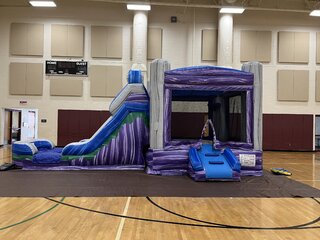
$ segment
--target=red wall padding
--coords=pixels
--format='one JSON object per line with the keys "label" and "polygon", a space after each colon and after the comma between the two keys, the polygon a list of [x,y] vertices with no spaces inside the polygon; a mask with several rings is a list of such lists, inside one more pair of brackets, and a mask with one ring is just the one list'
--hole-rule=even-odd
{"label": "red wall padding", "polygon": [[58,138],[57,136],[58,141],[57,146],[64,146],[71,142],[80,141],[80,140],[90,138],[111,115],[109,111],[102,111],[80,110],[58,110]]}
{"label": "red wall padding", "polygon": [[313,115],[306,115],[284,114],[263,114],[263,150],[282,150],[305,151],[313,151]]}
{"label": "red wall padding", "polygon": [[205,113],[199,113],[177,112],[172,112],[171,123],[171,138],[174,139],[200,139],[202,129],[205,123],[207,118],[207,114]]}

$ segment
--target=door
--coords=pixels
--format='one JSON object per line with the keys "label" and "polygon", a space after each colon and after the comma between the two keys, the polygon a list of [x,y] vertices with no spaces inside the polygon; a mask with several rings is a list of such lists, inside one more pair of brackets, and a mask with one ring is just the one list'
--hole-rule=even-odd
{"label": "door", "polygon": [[7,144],[11,144],[11,130],[12,122],[11,124],[12,119],[12,115],[11,111],[5,110],[4,128],[4,142],[5,146]]}
{"label": "door", "polygon": [[27,139],[30,140],[35,139],[36,127],[36,112],[34,111],[28,111],[28,116],[27,129],[28,127]]}
{"label": "door", "polygon": [[19,111],[13,110],[15,111],[11,111],[11,144],[15,142],[16,141],[20,141],[21,139],[21,111]]}

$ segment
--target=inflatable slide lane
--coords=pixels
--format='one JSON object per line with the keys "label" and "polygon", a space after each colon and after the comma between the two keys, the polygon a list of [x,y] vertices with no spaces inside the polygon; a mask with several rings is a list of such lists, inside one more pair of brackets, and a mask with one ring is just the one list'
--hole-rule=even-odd
{"label": "inflatable slide lane", "polygon": [[[120,92],[111,103],[109,108],[112,115],[96,132],[90,139],[86,139],[79,142],[74,142],[69,144],[63,148],[55,148],[51,142],[46,140],[41,140],[42,146],[39,147],[39,140],[35,140],[26,142],[17,142],[13,144],[13,162],[25,169],[45,169],[49,170],[78,169],[142,169],[145,167],[144,150],[149,142],[149,98],[146,90],[142,82],[141,71],[129,71],[128,83]],[[43,144],[47,141],[51,144]]]}
{"label": "inflatable slide lane", "polygon": [[[197,148],[192,146],[189,151],[189,158],[190,162],[189,171],[189,175],[196,181],[240,181],[240,171],[241,167],[239,161],[234,154],[229,148],[225,148],[224,150],[216,149],[216,135],[213,123],[210,119],[208,119],[202,131],[201,138],[201,146]],[[206,144],[202,143],[203,136],[209,126],[211,126],[213,139],[211,144]]]}

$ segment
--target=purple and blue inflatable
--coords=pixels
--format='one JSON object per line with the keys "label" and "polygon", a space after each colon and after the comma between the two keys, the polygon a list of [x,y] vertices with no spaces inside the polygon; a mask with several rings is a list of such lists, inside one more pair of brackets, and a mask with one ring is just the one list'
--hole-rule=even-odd
{"label": "purple and blue inflatable", "polygon": [[[132,170],[145,169],[148,174],[167,175],[179,175],[188,174],[196,181],[218,180],[229,181],[238,181],[242,175],[262,176],[262,146],[261,139],[262,111],[261,107],[262,91],[262,69],[261,64],[253,62],[244,64],[242,71],[233,69],[210,66],[189,67],[171,70],[168,62],[163,60],[156,60],[151,63],[150,74],[150,82],[148,92],[143,84],[141,71],[131,70],[128,75],[128,83],[113,100],[109,107],[112,116],[103,124],[91,138],[69,144],[63,148],[55,148],[51,141],[44,139],[15,142],[12,149],[14,163],[26,169],[59,170],[103,169],[126,170]],[[171,122],[173,103],[176,101],[186,103],[195,101],[207,104],[207,119],[214,121],[211,127],[214,131],[214,147],[205,142],[213,137],[211,132],[201,140],[199,131],[199,139],[176,139],[171,136],[172,127]]]}

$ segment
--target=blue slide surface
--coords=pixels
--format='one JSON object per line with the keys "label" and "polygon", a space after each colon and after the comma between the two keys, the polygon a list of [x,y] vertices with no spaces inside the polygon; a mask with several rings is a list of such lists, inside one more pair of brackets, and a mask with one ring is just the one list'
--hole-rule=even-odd
{"label": "blue slide surface", "polygon": [[231,150],[227,148],[222,151],[213,148],[212,144],[203,144],[200,150],[192,147],[189,152],[189,156],[190,162],[194,171],[204,171],[205,175],[205,179],[210,180],[210,179],[217,180],[229,180],[234,178],[233,173],[236,172],[240,172],[241,167],[239,161],[235,156]]}
{"label": "blue slide surface", "polygon": [[212,149],[212,145],[206,144],[205,143],[202,147],[202,151],[198,152],[200,157],[202,160],[203,167],[206,173],[206,178],[209,179],[225,179],[232,178],[232,170],[226,158],[220,151],[216,151],[215,154],[211,154],[213,153]]}
{"label": "blue slide surface", "polygon": [[63,148],[62,155],[82,155],[90,153],[99,148],[108,137],[120,126],[122,121],[126,118],[130,112],[145,112],[147,115],[149,111],[149,103],[137,103],[125,102],[114,116],[110,117],[92,137],[86,141],[73,143],[69,144]]}

